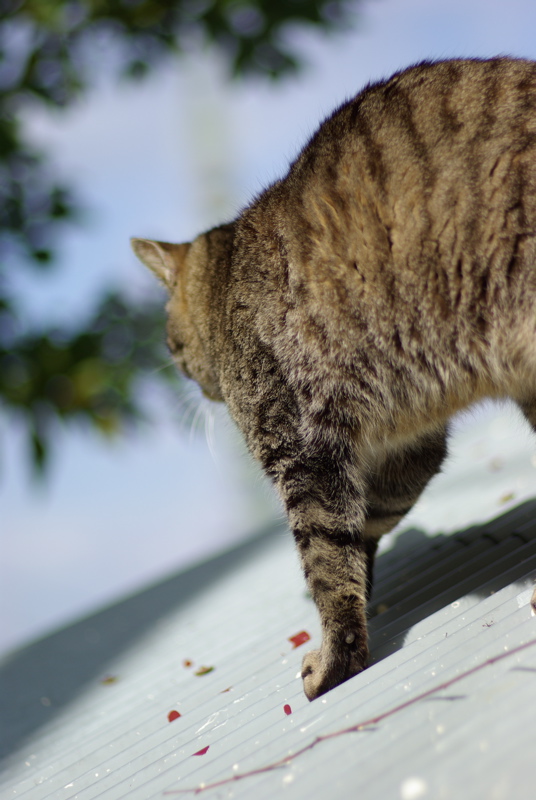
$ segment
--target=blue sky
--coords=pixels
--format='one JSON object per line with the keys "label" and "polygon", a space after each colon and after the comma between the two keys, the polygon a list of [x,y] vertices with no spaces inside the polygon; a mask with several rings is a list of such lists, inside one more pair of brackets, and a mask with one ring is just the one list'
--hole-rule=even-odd
{"label": "blue sky", "polygon": [[[310,66],[300,75],[276,86],[264,81],[228,82],[221,57],[201,47],[168,64],[143,83],[118,86],[103,79],[83,102],[62,114],[35,110],[25,116],[29,136],[52,154],[58,174],[75,185],[88,210],[86,222],[64,236],[60,266],[54,281],[21,273],[12,280],[26,290],[28,318],[67,320],[83,315],[104,286],[117,285],[141,298],[153,288],[152,280],[129,252],[128,239],[133,235],[184,241],[213,224],[228,219],[268,182],[280,175],[324,116],[365,84],[421,59],[506,53],[536,58],[536,4],[529,0],[372,0],[363,5],[355,29],[331,38],[299,30],[293,34]],[[109,445],[79,432],[58,432],[57,451],[45,486],[37,490],[28,478],[21,432],[1,419],[2,467],[0,490],[0,651],[94,608],[252,532],[281,511],[258,471],[250,462],[224,413],[216,410],[213,441],[177,428],[164,411],[159,424]],[[527,431],[515,421],[512,435],[524,443]]]}

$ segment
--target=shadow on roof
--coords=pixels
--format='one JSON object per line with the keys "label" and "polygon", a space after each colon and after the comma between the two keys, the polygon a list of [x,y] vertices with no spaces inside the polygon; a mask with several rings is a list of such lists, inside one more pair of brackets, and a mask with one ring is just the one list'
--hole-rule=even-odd
{"label": "shadow on roof", "polygon": [[156,622],[192,599],[226,574],[257,557],[276,540],[273,527],[259,535],[202,563],[189,568],[95,613],[8,654],[0,663],[0,759],[17,750],[24,739],[42,725],[51,721],[57,713],[74,699],[87,684],[104,676],[108,665],[154,626]]}
{"label": "shadow on roof", "polygon": [[371,662],[379,661],[402,647],[411,627],[453,602],[467,595],[485,598],[536,570],[536,500],[530,500],[512,509],[494,520],[448,535],[440,535],[430,538],[424,532],[414,529],[407,530],[398,537],[393,548],[377,558],[374,590],[369,607]]}

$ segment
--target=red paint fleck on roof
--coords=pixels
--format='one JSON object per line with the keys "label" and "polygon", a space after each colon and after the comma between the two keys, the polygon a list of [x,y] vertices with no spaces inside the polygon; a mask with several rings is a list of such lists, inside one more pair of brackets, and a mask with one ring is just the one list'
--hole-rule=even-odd
{"label": "red paint fleck on roof", "polygon": [[291,706],[289,704],[285,704],[283,708],[284,712],[286,715],[290,715],[292,712]]}
{"label": "red paint fleck on roof", "polygon": [[307,631],[302,631],[291,637],[289,637],[289,641],[293,644],[294,648],[296,648],[308,641],[309,641],[311,637]]}
{"label": "red paint fleck on roof", "polygon": [[200,756],[206,754],[209,749],[209,745],[206,746],[193,754],[192,755],[196,756]]}
{"label": "red paint fleck on roof", "polygon": [[168,721],[171,722],[180,717],[181,715],[177,710],[173,710],[168,713]]}

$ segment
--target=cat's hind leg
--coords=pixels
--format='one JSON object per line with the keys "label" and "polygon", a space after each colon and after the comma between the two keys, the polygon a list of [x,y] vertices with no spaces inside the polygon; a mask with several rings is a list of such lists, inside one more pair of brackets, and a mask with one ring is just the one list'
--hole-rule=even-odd
{"label": "cat's hind leg", "polygon": [[518,405],[520,409],[535,432],[536,432],[536,397],[529,400],[518,401]]}
{"label": "cat's hind leg", "polygon": [[[536,434],[536,398],[528,401],[520,401],[518,405],[534,431]],[[532,608],[536,611],[536,589],[535,589],[532,596],[531,601]]]}
{"label": "cat's hind leg", "polygon": [[367,555],[367,600],[372,592],[374,556],[380,537],[394,528],[397,524],[411,509],[432,477],[439,471],[447,453],[447,428],[443,426],[422,435],[409,444],[383,453],[373,468],[369,470],[367,494],[367,507],[364,531],[365,546]]}

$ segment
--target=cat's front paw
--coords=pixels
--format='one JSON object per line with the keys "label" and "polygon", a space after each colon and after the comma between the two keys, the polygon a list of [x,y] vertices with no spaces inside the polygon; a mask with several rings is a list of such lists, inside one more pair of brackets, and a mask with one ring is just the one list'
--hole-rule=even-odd
{"label": "cat's front paw", "polygon": [[326,658],[322,649],[308,652],[303,659],[301,676],[303,680],[304,692],[310,701],[318,697],[362,671],[366,664],[366,659],[362,656],[357,658],[355,653],[340,653],[338,657]]}
{"label": "cat's front paw", "polygon": [[303,685],[306,696],[310,701],[318,697],[327,691],[332,688],[328,683],[326,670],[322,668],[321,650],[315,650],[306,654],[303,660],[301,676],[303,680]]}

